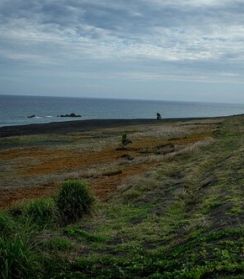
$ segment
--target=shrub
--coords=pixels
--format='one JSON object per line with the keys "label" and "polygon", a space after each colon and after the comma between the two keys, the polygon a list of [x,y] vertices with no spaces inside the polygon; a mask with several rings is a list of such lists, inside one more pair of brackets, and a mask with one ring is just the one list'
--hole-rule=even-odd
{"label": "shrub", "polygon": [[34,200],[24,206],[23,213],[24,217],[28,217],[31,221],[32,222],[37,224],[40,226],[44,226],[49,224],[54,220],[55,216],[55,203],[53,199],[49,198],[42,198],[40,199]]}
{"label": "shrub", "polygon": [[68,224],[76,221],[82,217],[85,214],[89,213],[90,211],[93,200],[88,190],[87,184],[85,182],[76,180],[69,180],[64,183],[59,194],[57,198],[57,206],[59,214],[60,214],[61,220],[64,224]]}
{"label": "shrub", "polygon": [[121,140],[122,146],[124,146],[124,147],[133,142],[129,139],[128,138],[126,132],[124,135],[123,133]]}

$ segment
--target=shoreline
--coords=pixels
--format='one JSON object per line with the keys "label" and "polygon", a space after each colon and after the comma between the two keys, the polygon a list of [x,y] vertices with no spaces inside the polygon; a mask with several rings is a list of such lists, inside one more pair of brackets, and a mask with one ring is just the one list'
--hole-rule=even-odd
{"label": "shoreline", "polygon": [[160,122],[163,123],[182,121],[200,120],[207,119],[219,119],[237,116],[239,115],[233,115],[231,116],[208,117],[174,118],[166,118],[161,120],[151,119],[102,119],[80,120],[66,121],[45,123],[20,125],[6,126],[0,127],[0,138],[6,137],[27,135],[48,134],[56,133],[58,134],[75,132],[79,131],[80,132],[88,131],[101,128],[112,128],[124,126],[140,125],[147,124],[155,124]]}

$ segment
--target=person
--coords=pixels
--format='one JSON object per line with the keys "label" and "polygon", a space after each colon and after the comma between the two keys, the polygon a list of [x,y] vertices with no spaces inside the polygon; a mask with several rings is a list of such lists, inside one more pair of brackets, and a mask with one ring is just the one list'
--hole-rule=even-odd
{"label": "person", "polygon": [[161,120],[162,118],[161,114],[157,112],[157,120]]}

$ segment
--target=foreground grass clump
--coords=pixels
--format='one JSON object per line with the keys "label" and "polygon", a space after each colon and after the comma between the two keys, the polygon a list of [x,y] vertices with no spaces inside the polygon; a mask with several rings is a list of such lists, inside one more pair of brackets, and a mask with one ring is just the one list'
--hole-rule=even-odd
{"label": "foreground grass clump", "polygon": [[0,235],[8,235],[12,233],[15,229],[15,224],[11,217],[5,212],[0,212]]}
{"label": "foreground grass clump", "polygon": [[57,207],[62,223],[67,224],[72,223],[80,219],[83,215],[88,213],[91,211],[91,207],[93,202],[93,199],[91,195],[88,190],[87,184],[85,182],[76,180],[69,180],[64,183],[59,194],[57,198]]}
{"label": "foreground grass clump", "polygon": [[[49,251],[64,251],[72,248],[72,244],[69,239],[53,236],[54,228],[57,229],[59,224],[57,216],[61,217],[63,223],[65,224],[76,221],[86,213],[90,212],[93,199],[90,194],[85,183],[80,181],[66,181],[63,185],[57,199],[51,198],[41,198],[18,206],[7,211],[0,212],[0,278],[6,279],[15,278],[34,278],[38,273],[41,278],[46,278],[40,268],[45,261],[46,254],[42,255],[40,248]],[[43,242],[43,238],[46,238],[45,233],[49,230],[48,236],[51,238],[46,241],[46,245],[41,245]]]}
{"label": "foreground grass clump", "polygon": [[23,209],[23,215],[27,218],[28,218],[34,223],[42,227],[50,224],[54,222],[56,217],[56,212],[55,201],[51,198],[42,198],[30,202],[25,205]]}
{"label": "foreground grass clump", "polygon": [[38,264],[37,263],[36,257],[33,252],[29,240],[29,236],[16,235],[15,236],[6,238],[4,237],[0,237],[0,278],[6,279],[13,278],[33,278],[34,274],[34,270],[36,270]]}
{"label": "foreground grass clump", "polygon": [[38,270],[39,263],[37,259],[38,257],[36,251],[34,251],[34,241],[32,241],[36,234],[34,227],[29,220],[25,217],[20,219],[16,217],[12,217],[8,212],[5,211],[0,213],[0,278],[6,279],[15,278],[34,278],[34,272]]}

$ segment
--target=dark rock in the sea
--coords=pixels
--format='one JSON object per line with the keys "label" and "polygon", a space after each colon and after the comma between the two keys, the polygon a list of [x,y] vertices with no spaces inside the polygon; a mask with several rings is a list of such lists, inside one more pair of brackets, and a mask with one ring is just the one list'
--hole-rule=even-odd
{"label": "dark rock in the sea", "polygon": [[60,117],[65,117],[78,118],[79,117],[80,119],[81,115],[78,115],[74,113],[69,113],[71,114],[59,115],[57,116]]}
{"label": "dark rock in the sea", "polygon": [[35,118],[37,116],[33,114],[34,115],[27,116],[27,118]]}

